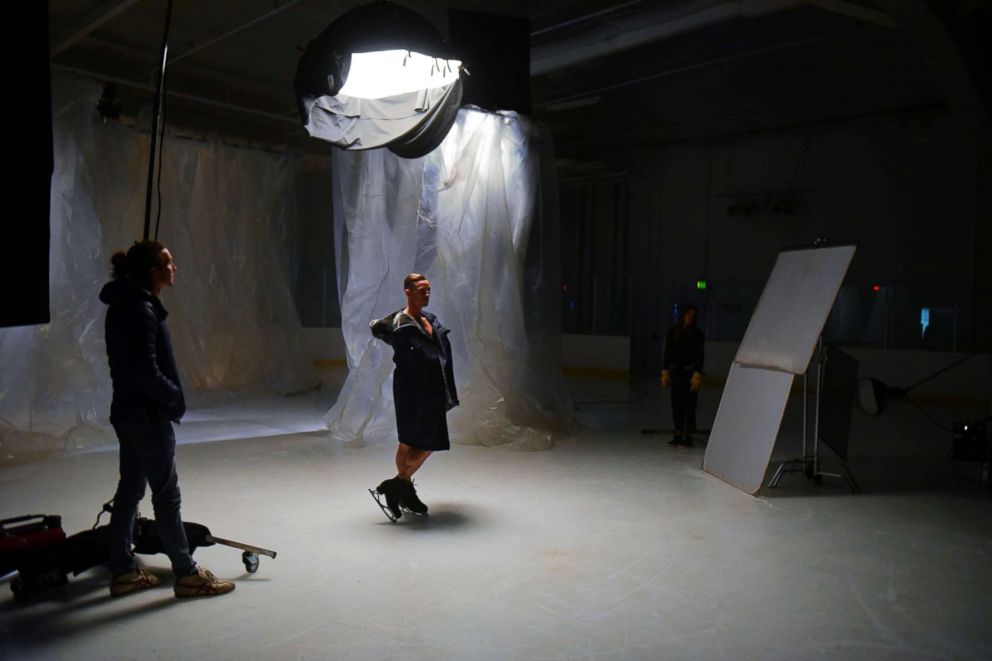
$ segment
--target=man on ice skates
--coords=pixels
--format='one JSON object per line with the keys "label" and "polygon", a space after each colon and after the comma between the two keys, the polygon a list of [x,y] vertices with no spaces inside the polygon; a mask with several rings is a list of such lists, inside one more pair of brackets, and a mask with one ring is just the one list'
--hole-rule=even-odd
{"label": "man on ice skates", "polygon": [[412,477],[434,451],[450,449],[445,413],[458,404],[453,369],[451,347],[447,336],[449,332],[433,314],[424,310],[429,302],[432,286],[423,274],[411,273],[404,280],[403,287],[407,302],[406,307],[369,323],[373,336],[391,345],[394,353],[393,393],[399,444],[396,455],[397,475],[380,483],[371,493],[386,515],[394,522],[401,518],[404,510],[425,517],[429,509],[417,496]]}

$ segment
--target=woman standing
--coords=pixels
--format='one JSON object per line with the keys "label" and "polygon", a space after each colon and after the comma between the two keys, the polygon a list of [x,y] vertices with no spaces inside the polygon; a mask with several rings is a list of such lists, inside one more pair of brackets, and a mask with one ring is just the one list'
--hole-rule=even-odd
{"label": "woman standing", "polygon": [[105,325],[105,339],[113,387],[110,419],[120,442],[120,477],[110,521],[110,569],[114,573],[109,589],[113,596],[120,596],[156,586],[160,580],[136,565],[132,550],[133,530],[138,504],[144,495],[146,483],[151,486],[156,528],[163,548],[170,559],[175,577],[174,592],[177,597],[208,596],[230,593],[235,587],[232,582],[220,580],[193,560],[180,513],[181,501],[175,457],[176,443],[172,424],[179,421],[185,412],[185,403],[166,322],[167,312],[158,298],[162,288],[174,286],[177,269],[170,252],[158,241],[135,242],[127,252],[117,252],[112,259],[112,280],[103,287],[99,299],[108,306]]}

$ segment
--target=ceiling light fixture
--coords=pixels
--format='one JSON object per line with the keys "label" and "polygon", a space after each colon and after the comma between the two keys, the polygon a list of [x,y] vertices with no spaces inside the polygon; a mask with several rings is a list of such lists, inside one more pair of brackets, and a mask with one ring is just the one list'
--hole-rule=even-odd
{"label": "ceiling light fixture", "polygon": [[416,12],[385,0],[380,0],[350,11],[333,21],[319,36],[309,43],[300,60],[294,82],[303,124],[310,135],[351,151],[385,147],[403,157],[418,157],[430,152],[442,141],[453,123],[461,102],[461,62],[455,58],[435,28]]}
{"label": "ceiling light fixture", "polygon": [[443,87],[451,84],[458,78],[461,62],[424,55],[416,52],[401,50],[389,50],[376,52],[352,54],[348,78],[338,94],[357,98],[376,99]]}

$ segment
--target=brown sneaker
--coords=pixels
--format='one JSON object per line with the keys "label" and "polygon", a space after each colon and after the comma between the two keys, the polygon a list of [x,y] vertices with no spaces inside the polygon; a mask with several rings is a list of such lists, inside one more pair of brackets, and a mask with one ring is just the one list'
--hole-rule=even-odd
{"label": "brown sneaker", "polygon": [[154,587],[159,585],[160,581],[157,577],[144,571],[141,567],[134,568],[136,569],[113,576],[110,585],[110,592],[112,596],[117,597],[123,596],[138,591]]}
{"label": "brown sneaker", "polygon": [[178,578],[175,583],[174,590],[176,597],[216,596],[231,592],[236,588],[233,582],[218,579],[213,573],[202,567],[198,567],[195,573],[189,574]]}

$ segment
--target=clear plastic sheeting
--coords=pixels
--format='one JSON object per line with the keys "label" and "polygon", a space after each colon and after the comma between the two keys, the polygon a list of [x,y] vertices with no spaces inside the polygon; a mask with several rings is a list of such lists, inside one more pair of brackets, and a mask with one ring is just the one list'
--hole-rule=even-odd
{"label": "clear plastic sheeting", "polygon": [[370,337],[368,322],[405,306],[401,280],[410,272],[423,272],[433,284],[430,308],[450,330],[460,405],[447,415],[453,442],[534,450],[550,448],[555,434],[567,433],[575,426],[573,409],[560,369],[558,234],[549,137],[527,120],[512,113],[493,114],[463,108],[443,143],[424,158],[406,160],[384,150],[364,152],[334,152],[334,217],[340,297],[349,373],[338,400],[325,417],[332,439],[352,445],[397,439],[392,398],[392,348]]}
{"label": "clear plastic sheeting", "polygon": [[[316,386],[311,363],[303,351],[302,331],[292,299],[289,274],[297,241],[294,237],[293,157],[167,136],[164,144],[160,240],[171,249],[178,268],[176,287],[162,294],[187,400],[193,406],[210,393],[284,394]],[[96,296],[108,278],[110,256],[141,237],[150,135],[114,124],[103,124],[95,110],[101,91],[95,83],[59,76],[53,82],[53,119],[55,167],[52,182],[50,272],[51,324],[0,330],[0,461],[19,460],[56,451],[84,449],[116,442],[108,422],[111,388],[104,343],[104,306]]]}

